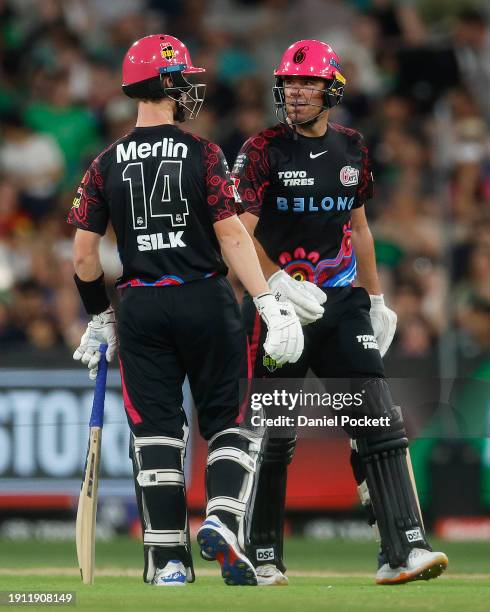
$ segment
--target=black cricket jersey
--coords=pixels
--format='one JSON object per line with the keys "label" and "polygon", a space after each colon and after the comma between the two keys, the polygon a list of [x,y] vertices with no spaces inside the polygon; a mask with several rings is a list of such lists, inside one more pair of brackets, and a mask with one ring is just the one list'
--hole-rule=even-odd
{"label": "black cricket jersey", "polygon": [[351,241],[351,210],[362,206],[373,194],[373,183],[367,149],[359,132],[330,122],[324,136],[311,138],[296,134],[287,126],[280,124],[264,131],[246,141],[238,155],[232,173],[239,208],[259,217],[255,232],[256,237],[270,258],[295,279],[311,281],[321,287],[347,286],[352,284],[356,275],[356,260]]}
{"label": "black cricket jersey", "polygon": [[116,285],[120,288],[130,286],[166,286],[177,285],[227,272],[212,223],[236,214],[232,185],[227,164],[221,149],[215,144],[183,131],[172,124],[136,128],[102,152],[93,162],[83,178],[67,220],[78,228],[104,235],[109,219],[116,234],[118,249],[124,272]]}

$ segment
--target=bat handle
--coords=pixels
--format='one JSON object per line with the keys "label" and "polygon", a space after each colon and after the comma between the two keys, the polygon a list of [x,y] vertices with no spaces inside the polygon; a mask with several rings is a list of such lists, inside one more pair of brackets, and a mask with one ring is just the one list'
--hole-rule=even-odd
{"label": "bat handle", "polygon": [[94,396],[90,421],[90,427],[102,427],[103,423],[104,406],[107,372],[107,368],[108,366],[106,358],[106,353],[108,346],[106,343],[100,345],[99,349],[101,356],[98,365]]}

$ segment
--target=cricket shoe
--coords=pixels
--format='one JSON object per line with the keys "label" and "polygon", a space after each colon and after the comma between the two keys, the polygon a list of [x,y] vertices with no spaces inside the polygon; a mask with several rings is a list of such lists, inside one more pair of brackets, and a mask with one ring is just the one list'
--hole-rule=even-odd
{"label": "cricket shoe", "polygon": [[[402,584],[413,581],[422,580],[428,580],[439,577],[448,566],[448,558],[443,552],[432,552],[424,549],[414,548],[411,551],[404,566],[400,566],[396,568],[391,568],[389,563],[383,563],[379,568],[376,575],[376,583],[382,585],[387,585]],[[382,554],[380,559],[384,560]]]}
{"label": "cricket shoe", "polygon": [[217,560],[221,567],[221,573],[224,580],[227,585],[257,585],[257,578],[255,570],[252,564],[240,549],[237,538],[233,532],[229,529],[214,515],[209,515],[201,526],[197,534],[197,540],[201,550],[201,556],[208,561]]}
{"label": "cricket shoe", "polygon": [[273,564],[265,564],[259,566],[255,568],[257,576],[257,582],[259,586],[287,586],[289,582],[287,577]]}
{"label": "cricket shoe", "polygon": [[187,582],[186,574],[186,570],[181,561],[174,560],[167,563],[164,568],[158,568],[152,581],[152,584],[158,586],[185,586]]}

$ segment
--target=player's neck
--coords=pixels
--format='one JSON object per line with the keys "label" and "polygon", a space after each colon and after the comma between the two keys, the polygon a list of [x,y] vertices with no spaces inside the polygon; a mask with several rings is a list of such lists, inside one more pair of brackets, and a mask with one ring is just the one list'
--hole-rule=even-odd
{"label": "player's neck", "polygon": [[138,112],[136,124],[136,127],[148,127],[166,124],[174,124],[174,117],[173,106],[169,104],[167,100],[163,100],[157,103],[153,102],[139,102],[138,107]]}
{"label": "player's neck", "polygon": [[296,131],[300,134],[307,137],[320,137],[325,135],[328,127],[328,119],[329,113],[330,112],[326,111],[320,115],[316,121],[311,124],[300,124],[296,126]]}

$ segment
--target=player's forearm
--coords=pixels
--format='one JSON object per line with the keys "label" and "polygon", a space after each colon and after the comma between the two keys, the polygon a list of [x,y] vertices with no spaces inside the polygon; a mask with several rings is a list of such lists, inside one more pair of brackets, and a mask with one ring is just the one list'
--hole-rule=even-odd
{"label": "player's forearm", "polygon": [[75,272],[80,279],[84,281],[93,281],[102,275],[103,270],[100,262],[99,249],[99,245],[100,237],[96,234],[82,230],[77,230],[74,241],[73,258]]}
{"label": "player's forearm", "polygon": [[256,238],[253,238],[253,243],[265,278],[268,279],[276,272],[281,268],[276,264],[269,258],[261,244],[260,244]]}
{"label": "player's forearm", "polygon": [[98,254],[96,255],[92,254],[78,257],[74,259],[74,269],[78,277],[84,281],[91,281],[101,276],[102,272],[103,272]]}
{"label": "player's forearm", "polygon": [[259,218],[249,213],[243,213],[239,218],[247,230],[250,236],[252,237],[255,249],[265,278],[268,279],[281,268],[269,258],[261,244],[254,236],[255,228]]}
{"label": "player's forearm", "polygon": [[236,221],[227,220],[221,221],[215,224],[215,229],[221,248],[223,255],[230,266],[246,289],[253,297],[269,291],[267,283],[262,272],[257,254],[254,248],[252,240],[244,227],[236,217]]}
{"label": "player's forearm", "polygon": [[356,255],[358,284],[366,289],[370,295],[376,295],[381,293],[381,289],[376,266],[374,243],[370,228],[366,225],[358,228],[353,228],[351,239],[354,249]]}

